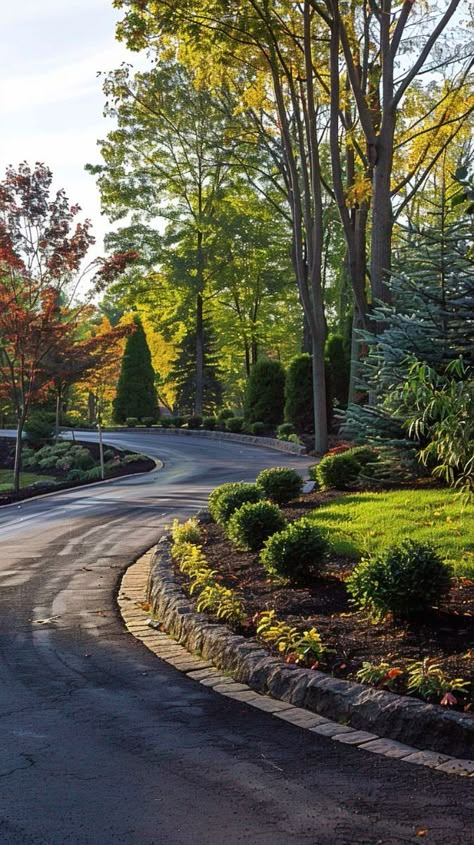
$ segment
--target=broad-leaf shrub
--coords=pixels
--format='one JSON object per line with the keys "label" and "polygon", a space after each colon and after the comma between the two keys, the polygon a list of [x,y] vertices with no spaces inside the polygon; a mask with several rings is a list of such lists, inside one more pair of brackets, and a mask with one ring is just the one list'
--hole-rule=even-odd
{"label": "broad-leaf shrub", "polygon": [[285,441],[288,440],[289,436],[296,433],[293,424],[286,422],[288,423],[283,423],[277,427],[277,431],[276,433],[277,439]]}
{"label": "broad-leaf shrub", "polygon": [[363,561],[357,565],[345,583],[354,603],[360,608],[368,611],[374,619],[379,619],[391,612],[396,618],[409,618],[417,615],[436,604],[448,594],[451,586],[452,572],[450,566],[443,561],[433,545],[407,539],[398,545],[391,546],[372,559]]}
{"label": "broad-leaf shrub", "polygon": [[242,431],[244,421],[242,417],[231,417],[226,420],[226,428],[229,432],[238,433]]}
{"label": "broad-leaf shrub", "polygon": [[202,425],[203,429],[210,431],[214,430],[216,425],[217,420],[216,417],[212,416],[208,416],[203,418]]}
{"label": "broad-leaf shrub", "polygon": [[277,505],[264,501],[246,502],[237,510],[233,514],[228,521],[226,531],[231,542],[238,548],[253,551],[259,551],[268,537],[285,527],[285,519]]}
{"label": "broad-leaf shrub", "polygon": [[260,436],[264,434],[266,429],[265,423],[259,421],[250,424],[248,428],[251,434],[256,436]]}
{"label": "broad-leaf shrub", "polygon": [[139,423],[139,421],[137,417],[128,417],[125,419],[125,423],[127,427],[136,427]]}
{"label": "broad-leaf shrub", "polygon": [[201,427],[202,423],[202,416],[198,415],[192,415],[187,418],[187,423],[188,429],[198,429]]}
{"label": "broad-leaf shrub", "polygon": [[349,489],[356,483],[361,468],[360,464],[356,458],[346,452],[334,455],[327,455],[323,457],[320,463],[310,468],[310,474],[313,479],[317,481],[322,490],[333,488],[344,490]]}
{"label": "broad-leaf shrub", "polygon": [[142,419],[143,424],[147,427],[152,427],[156,420],[154,417],[150,416],[144,416]]}
{"label": "broad-leaf shrub", "polygon": [[222,525],[226,523],[236,509],[247,502],[257,502],[263,498],[263,491],[257,484],[240,482],[229,482],[218,487],[210,494],[208,502],[210,514],[214,521]]}
{"label": "broad-leaf shrub", "polygon": [[325,555],[329,546],[327,536],[314,522],[307,518],[303,518],[291,524],[282,531],[274,534],[267,539],[259,558],[266,571],[271,575],[289,579],[296,583],[305,582],[311,574],[317,573],[322,567]]}
{"label": "broad-leaf shrub", "polygon": [[226,420],[234,416],[234,414],[232,410],[227,408],[223,408],[218,412],[217,416],[218,420],[223,421],[221,420]]}
{"label": "broad-leaf shrub", "polygon": [[256,481],[262,488],[266,497],[277,504],[282,505],[298,497],[301,493],[303,485],[303,480],[296,470],[284,467],[275,467],[261,471],[257,477]]}

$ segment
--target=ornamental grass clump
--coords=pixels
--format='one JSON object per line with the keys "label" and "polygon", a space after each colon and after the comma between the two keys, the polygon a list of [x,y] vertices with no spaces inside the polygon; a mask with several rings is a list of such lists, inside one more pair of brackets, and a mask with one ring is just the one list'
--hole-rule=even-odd
{"label": "ornamental grass clump", "polygon": [[264,470],[260,472],[256,479],[257,483],[263,490],[266,498],[279,505],[283,505],[296,498],[301,494],[303,484],[303,480],[296,470],[290,468],[280,467],[275,467]]}
{"label": "ornamental grass clump", "polygon": [[446,597],[450,591],[452,580],[452,571],[450,566],[442,560],[435,547],[428,543],[422,543],[407,539],[398,545],[391,546],[375,557],[358,564],[346,581],[347,588],[355,605],[368,612],[373,619],[379,620],[390,613],[397,619],[408,619],[416,617]]}
{"label": "ornamental grass clump", "polygon": [[265,569],[270,575],[290,580],[295,583],[304,583],[308,578],[321,570],[329,545],[326,534],[313,522],[306,517],[291,524],[282,531],[274,534],[266,541],[259,559]]}
{"label": "ornamental grass clump", "polygon": [[227,525],[227,536],[236,547],[244,550],[259,551],[269,536],[285,528],[285,519],[277,505],[264,501],[253,502],[247,502],[234,512]]}
{"label": "ornamental grass clump", "polygon": [[218,487],[210,494],[208,502],[210,514],[213,520],[220,525],[225,525],[235,511],[245,503],[251,502],[255,503],[264,498],[264,494],[262,488],[258,485],[253,483],[237,482],[229,482]]}

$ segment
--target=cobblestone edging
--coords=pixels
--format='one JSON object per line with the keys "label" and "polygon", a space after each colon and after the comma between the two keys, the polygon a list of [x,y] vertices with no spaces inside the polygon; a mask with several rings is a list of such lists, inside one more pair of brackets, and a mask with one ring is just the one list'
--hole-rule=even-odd
{"label": "cobblestone edging", "polygon": [[[468,769],[460,773],[474,775],[474,759],[474,746],[474,719],[470,715],[444,710],[437,706],[387,692],[378,691],[359,684],[333,678],[323,673],[286,664],[279,658],[271,655],[256,641],[234,634],[224,625],[213,623],[203,614],[196,612],[192,603],[184,594],[175,573],[170,554],[170,541],[163,537],[153,555],[148,578],[147,599],[151,605],[154,617],[168,633],[192,654],[198,654],[222,671],[231,673],[234,679],[251,691],[272,697],[307,712],[309,717],[331,722],[333,733],[348,734],[344,741],[357,743],[357,734],[362,733],[360,743],[388,743],[393,752],[388,756],[408,757],[421,752],[433,764],[434,759],[441,771],[449,771],[451,755],[458,755],[457,765]],[[376,747],[366,749],[376,751]]]}
{"label": "cobblestone edging", "polygon": [[[210,439],[225,440],[242,443],[249,445],[262,447],[292,454],[301,455],[307,454],[304,446],[286,441],[282,441],[274,438],[260,437],[242,434],[235,434],[228,432],[222,432],[202,430],[198,430],[176,429],[136,427],[132,428],[118,427],[108,427],[103,429],[104,435],[111,432],[113,433],[159,435],[197,436]],[[74,429],[74,432],[80,434],[81,429]],[[90,429],[84,430],[90,433]]]}

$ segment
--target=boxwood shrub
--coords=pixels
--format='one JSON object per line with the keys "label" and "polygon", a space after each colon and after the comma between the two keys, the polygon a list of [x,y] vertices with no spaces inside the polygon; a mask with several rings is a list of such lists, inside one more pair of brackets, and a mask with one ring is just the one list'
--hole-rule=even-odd
{"label": "boxwood shrub", "polygon": [[219,524],[224,525],[229,519],[235,510],[239,508],[245,503],[251,502],[254,503],[262,499],[264,495],[261,487],[257,484],[240,482],[229,482],[218,487],[210,494],[208,502],[211,515],[215,522]]}
{"label": "boxwood shrub", "polygon": [[366,609],[375,618],[379,618],[391,612],[395,618],[408,618],[416,616],[436,604],[449,593],[452,581],[452,571],[450,566],[444,562],[433,545],[406,539],[398,545],[391,546],[372,559],[362,561],[355,568],[345,583],[354,603],[362,609]]}
{"label": "boxwood shrub", "polygon": [[307,518],[303,518],[291,524],[281,532],[274,534],[266,541],[260,556],[260,561],[269,574],[288,579],[296,583],[303,583],[320,570],[329,545],[326,534],[312,521]]}
{"label": "boxwood shrub", "polygon": [[252,551],[259,551],[268,537],[284,528],[285,520],[282,513],[277,505],[264,501],[245,503],[233,513],[227,524],[226,531],[228,537],[237,548]]}
{"label": "boxwood shrub", "polygon": [[226,427],[229,432],[238,433],[242,431],[244,421],[242,417],[231,417],[226,420]]}
{"label": "boxwood shrub", "polygon": [[313,479],[317,481],[322,490],[333,488],[344,490],[349,489],[355,485],[360,472],[361,466],[356,457],[352,456],[349,452],[346,452],[333,455],[327,455],[321,459],[320,463],[310,468],[310,474]]}
{"label": "boxwood shrub", "polygon": [[262,471],[257,477],[256,482],[263,488],[266,497],[277,504],[282,505],[298,497],[301,493],[303,485],[303,480],[296,470],[284,467],[274,467]]}

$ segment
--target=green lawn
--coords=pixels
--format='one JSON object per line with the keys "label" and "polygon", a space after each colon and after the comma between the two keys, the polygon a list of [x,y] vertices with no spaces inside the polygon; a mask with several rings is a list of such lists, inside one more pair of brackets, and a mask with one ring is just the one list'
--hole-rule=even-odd
{"label": "green lawn", "polygon": [[313,511],[313,517],[328,530],[337,554],[352,558],[371,553],[375,553],[388,545],[410,538],[435,544],[446,559],[453,563],[457,574],[474,579],[474,507],[472,503],[468,504],[454,491],[447,489],[422,489],[374,493],[370,492],[344,495]]}
{"label": "green lawn", "polygon": [[[54,479],[50,476],[38,475],[31,473],[23,472],[20,476],[20,487],[26,487],[36,482],[47,481],[53,481]],[[13,481],[13,470],[0,469],[0,492],[7,492],[12,489]]]}

